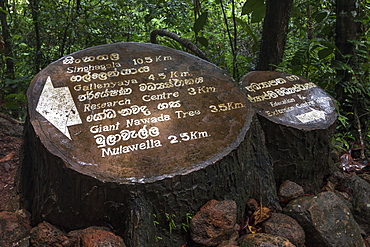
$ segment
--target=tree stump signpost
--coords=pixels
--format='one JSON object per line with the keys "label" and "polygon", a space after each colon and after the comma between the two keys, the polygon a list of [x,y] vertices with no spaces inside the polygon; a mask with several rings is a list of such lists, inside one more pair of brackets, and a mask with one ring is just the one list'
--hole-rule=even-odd
{"label": "tree stump signpost", "polygon": [[246,93],[248,100],[258,114],[262,126],[265,133],[267,147],[272,157],[274,166],[274,173],[279,185],[282,181],[289,179],[302,185],[307,192],[319,192],[324,177],[330,174],[332,166],[329,159],[331,148],[331,139],[334,129],[334,123],[337,117],[335,100],[315,84],[299,76],[285,73],[266,71],[257,71],[246,74],[241,82],[241,86]]}
{"label": "tree stump signpost", "polygon": [[271,166],[264,144],[261,128],[257,123],[251,123],[254,114],[244,94],[230,76],[213,64],[186,53],[158,45],[139,43],[118,43],[89,48],[66,56],[49,65],[34,78],[28,91],[29,115],[25,128],[24,159],[20,177],[21,204],[32,213],[32,220],[34,224],[45,220],[68,229],[76,229],[95,224],[110,224],[124,238],[127,245],[132,247],[145,246],[174,246],[185,239],[181,225],[186,221],[185,216],[196,211],[210,199],[232,199],[238,203],[239,215],[243,214],[246,201],[253,196],[263,199],[265,204],[278,205]]}

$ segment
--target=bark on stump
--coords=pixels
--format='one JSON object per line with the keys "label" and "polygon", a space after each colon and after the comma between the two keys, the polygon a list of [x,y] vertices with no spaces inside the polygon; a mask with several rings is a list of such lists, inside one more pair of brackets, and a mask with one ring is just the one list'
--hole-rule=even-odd
{"label": "bark on stump", "polygon": [[[260,199],[264,205],[279,208],[271,163],[268,156],[261,127],[256,119],[252,120],[253,112],[246,103],[245,95],[238,89],[232,79],[216,66],[188,54],[157,45],[130,43],[119,43],[86,49],[56,61],[37,75],[33,81],[28,92],[29,102],[29,116],[25,128],[24,156],[19,187],[23,206],[32,213],[32,223],[36,224],[44,220],[67,229],[76,229],[96,225],[111,225],[118,234],[123,236],[128,247],[146,246],[175,246],[185,243],[187,218],[210,199],[220,200],[229,199],[237,201],[239,218],[243,215],[246,201],[252,197]],[[105,84],[105,80],[128,85],[115,94],[105,91],[104,85],[114,91],[114,84]],[[118,101],[108,109],[121,115],[95,115],[103,112],[108,102]],[[94,96],[102,97],[102,92],[110,93],[110,97],[98,100]],[[125,146],[120,145],[127,130],[131,131],[128,139],[124,139]],[[146,133],[141,119],[147,119]],[[85,101],[92,90],[94,97]],[[119,147],[114,154],[110,147]],[[126,112],[137,113],[128,117]],[[169,99],[165,97],[174,95],[175,99]],[[131,149],[136,145],[141,151]],[[148,120],[147,116],[158,118]],[[125,96],[117,96],[121,91]]]}
{"label": "bark on stump", "polygon": [[337,117],[335,104],[333,98],[313,83],[299,76],[284,73],[267,71],[258,71],[248,73],[242,80],[241,84],[245,91],[248,99],[256,111],[266,138],[266,145],[272,158],[274,173],[278,187],[285,180],[290,180],[299,184],[304,188],[306,193],[315,193],[320,192],[324,178],[333,172],[334,166],[333,162],[330,157],[331,149],[332,151],[331,139],[335,129],[335,121]]}

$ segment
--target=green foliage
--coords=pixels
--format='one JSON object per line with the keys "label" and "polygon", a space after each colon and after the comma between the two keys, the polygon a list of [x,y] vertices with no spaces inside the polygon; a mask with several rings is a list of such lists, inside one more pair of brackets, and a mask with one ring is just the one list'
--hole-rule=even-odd
{"label": "green foliage", "polygon": [[[182,1],[178,0],[137,0],[133,1],[115,0],[68,1],[64,0],[9,0],[6,8],[1,10],[7,14],[7,22],[11,37],[9,41],[12,45],[12,57],[2,52],[0,63],[0,99],[1,111],[5,111],[19,118],[24,116],[26,102],[25,93],[30,81],[40,69],[44,68],[53,61],[73,52],[92,46],[123,41],[149,42],[149,34],[153,29],[164,28],[176,33],[182,37],[190,40],[201,48],[212,62],[228,71],[237,81],[255,67],[261,39],[262,23],[266,10],[265,0],[211,0],[207,1],[191,0]],[[352,137],[357,137],[355,120],[358,118],[361,124],[363,136],[369,139],[370,77],[369,53],[370,47],[370,8],[368,0],[358,0],[359,11],[356,17],[363,34],[353,43],[356,53],[352,56],[344,56],[346,60],[338,59],[338,50],[335,45],[335,0],[323,0],[317,1],[309,0],[307,1],[294,1],[292,9],[288,35],[283,62],[278,66],[277,70],[304,76],[326,90],[335,97],[338,85],[343,87],[348,96],[344,105],[340,106],[342,115],[347,117],[349,125],[345,128],[341,123],[338,131],[343,136],[336,136],[337,140],[344,139],[350,142]],[[186,50],[176,42],[162,36],[158,43],[180,50]],[[14,60],[15,76],[10,78],[6,72],[6,58]],[[342,82],[343,75],[337,71],[347,71],[354,75],[350,81]],[[343,140],[343,147],[347,146]]]}
{"label": "green foliage", "polygon": [[351,146],[349,142],[349,140],[354,141],[355,139],[353,136],[347,133],[336,133],[333,137],[333,141],[332,139],[333,145],[334,147],[343,151],[347,151],[349,150]]}
{"label": "green foliage", "polygon": [[186,232],[188,232],[190,227],[190,220],[192,219],[193,215],[189,213],[186,213],[185,218],[185,222],[182,223],[182,229]]}
{"label": "green foliage", "polygon": [[[164,213],[164,215],[162,214],[156,215],[158,214],[153,214],[153,224],[156,228],[158,230],[157,234],[160,235],[169,235],[166,233],[170,233],[169,237],[171,237],[171,234],[175,231],[183,230],[184,232],[188,232],[190,227],[190,222],[193,216],[194,215],[190,213],[186,213],[186,214],[182,220],[177,218],[176,214]],[[163,239],[163,236],[155,236],[156,242],[157,242]],[[181,228],[177,227],[177,223],[179,226],[181,222]]]}
{"label": "green foliage", "polygon": [[198,34],[200,30],[201,31],[207,22],[208,14],[208,12],[205,12],[201,14],[195,21],[193,27],[194,32],[197,34]]}
{"label": "green foliage", "polygon": [[[345,55],[341,54],[335,45],[334,35],[335,17],[335,1],[327,1],[302,1],[297,3],[293,6],[291,23],[285,53],[284,61],[278,66],[278,70],[303,76],[317,84],[328,92],[335,98],[338,96],[338,87],[342,87],[346,96],[345,102],[340,105],[340,114],[338,120],[338,131],[333,140],[334,145],[342,149],[348,148],[353,141],[360,139],[361,132],[363,139],[368,138],[370,132],[369,125],[370,118],[369,114],[370,104],[369,49],[370,47],[368,29],[369,31],[370,16],[368,11],[369,7],[363,1],[359,1],[360,7],[360,11],[357,17],[357,22],[360,23],[365,32],[359,36],[357,41],[352,41],[355,53],[352,55]],[[349,81],[343,81],[344,72],[353,75]],[[344,59],[339,59],[341,55]],[[370,139],[366,139],[369,144]]]}
{"label": "green foliage", "polygon": [[[189,39],[200,46],[207,54],[213,62],[231,72],[237,67],[240,69],[236,79],[251,70],[258,48],[260,34],[261,22],[251,21],[250,15],[254,16],[264,5],[262,0],[254,4],[240,0],[222,0],[222,9],[220,0],[200,2],[196,13],[193,1],[166,1],[138,0],[134,1],[112,0],[102,1],[94,0],[85,2],[77,1],[54,0],[48,1],[44,0],[20,1],[13,0],[13,4],[8,6],[5,10],[11,17],[8,24],[11,32],[16,73],[16,77],[28,75],[32,78],[38,70],[42,69],[52,62],[68,54],[91,46],[122,41],[148,42],[150,30],[160,28],[167,29],[176,33],[185,38]],[[184,49],[174,42],[164,37],[159,43],[178,49]],[[37,2],[36,11],[32,11],[32,2]],[[225,35],[229,26],[230,37]],[[4,72],[4,62],[0,69]],[[233,51],[230,50],[230,45],[234,45]],[[235,40],[231,44],[229,37]],[[242,13],[247,8],[248,14]],[[34,64],[39,57],[39,64]],[[223,18],[222,10],[226,14]]]}
{"label": "green foliage", "polygon": [[[349,150],[351,146],[349,142],[355,140],[354,136],[349,132],[351,124],[350,124],[348,116],[340,115],[338,117],[339,126],[338,124],[337,129],[343,129],[346,131],[342,131],[335,134],[332,141],[335,148],[345,151]],[[353,113],[349,113],[346,115],[350,115]]]}
{"label": "green foliage", "polygon": [[262,21],[264,17],[266,9],[265,1],[261,0],[247,0],[243,6],[242,9],[242,15],[249,14],[251,14],[251,23],[258,23]]}
{"label": "green foliage", "polygon": [[177,228],[176,227],[175,220],[174,218],[177,216],[173,214],[167,214],[166,212],[165,216],[166,214],[166,218],[168,222],[168,225],[170,234],[172,234],[173,229]]}
{"label": "green foliage", "polygon": [[0,95],[1,111],[9,113],[10,115],[19,120],[24,120],[26,112],[27,101],[26,96],[26,91],[30,80],[29,76],[25,76],[14,79],[14,80],[6,78],[3,83],[0,83]]}
{"label": "green foliage", "polygon": [[155,219],[153,221],[153,225],[155,226],[159,225],[159,222],[157,220],[157,215],[155,214],[153,214],[153,216]]}
{"label": "green foliage", "polygon": [[299,75],[301,75],[311,80],[323,88],[330,92],[334,92],[335,85],[337,80],[336,77],[336,68],[332,65],[340,63],[339,61],[335,60],[335,55],[336,47],[322,39],[303,40],[299,43],[289,42],[284,61],[279,66],[277,70]]}
{"label": "green foliage", "polygon": [[[160,222],[159,224],[158,219],[156,214],[153,214],[154,220],[153,219],[153,224],[155,227],[159,226]],[[155,236],[155,238],[156,242],[157,242],[163,239],[163,238],[159,236]]]}

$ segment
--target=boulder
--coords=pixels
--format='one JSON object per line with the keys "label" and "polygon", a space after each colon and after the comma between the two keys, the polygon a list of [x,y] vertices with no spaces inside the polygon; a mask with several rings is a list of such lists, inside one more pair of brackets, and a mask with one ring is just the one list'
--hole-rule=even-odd
{"label": "boulder", "polygon": [[327,180],[333,184],[333,185],[337,186],[342,183],[345,179],[345,174],[344,174],[340,171],[339,170],[334,172],[333,172]]}
{"label": "boulder", "polygon": [[37,246],[48,246],[63,247],[68,246],[72,247],[74,245],[73,244],[66,235],[65,233],[56,227],[49,223],[44,221],[45,222],[43,222],[39,224],[31,230],[31,238],[30,240],[32,245]]}
{"label": "boulder", "polygon": [[370,221],[369,223],[370,215],[370,184],[366,181],[358,176],[354,174],[355,175],[350,175],[345,181],[343,185],[351,189],[352,193],[351,198],[350,196],[350,201],[353,207],[353,211],[352,212],[356,221],[365,232],[369,235],[370,233]]}
{"label": "boulder", "polygon": [[29,246],[29,242],[30,232],[31,228],[21,216],[15,213],[6,211],[2,211],[0,214],[0,247],[19,246]]}
{"label": "boulder", "polygon": [[304,196],[304,191],[302,187],[296,183],[289,180],[285,180],[280,186],[278,191],[278,195],[281,203],[286,203],[292,200],[293,199]]}
{"label": "boulder", "polygon": [[230,200],[218,201],[214,200],[210,200],[202,207],[190,221],[190,231],[192,240],[197,243],[207,246],[215,246],[219,244],[223,241],[230,239],[233,234],[235,234],[236,230],[235,228],[237,215],[237,207],[235,202]]}
{"label": "boulder", "polygon": [[80,231],[78,244],[79,243],[78,247],[102,247],[107,246],[122,247],[126,247],[125,243],[124,243],[122,238],[109,231],[108,229],[101,227],[90,227]]}
{"label": "boulder", "polygon": [[243,244],[250,247],[271,246],[272,247],[296,247],[289,240],[283,237],[279,236],[275,236],[270,234],[262,233],[258,233],[254,234],[250,234],[242,236],[238,241],[239,245],[239,246],[243,246]]}
{"label": "boulder", "polygon": [[370,184],[370,174],[359,174],[358,176],[365,180],[366,181]]}
{"label": "boulder", "polygon": [[359,227],[354,219],[350,210],[344,202],[333,192],[322,192],[315,196],[301,197],[290,202],[283,210],[284,213],[297,220],[304,230],[306,235],[306,247],[325,247],[346,246],[350,247],[363,246],[363,243]]}
{"label": "boulder", "polygon": [[302,227],[298,223],[298,222],[289,216],[284,214],[278,213],[272,213],[271,217],[262,224],[263,231],[268,234],[275,235],[287,238],[292,243],[298,247],[304,246],[305,240],[305,233]]}
{"label": "boulder", "polygon": [[226,241],[222,241],[219,245],[216,246],[219,247],[237,247],[239,246],[237,242],[238,241],[232,240],[224,240]]}

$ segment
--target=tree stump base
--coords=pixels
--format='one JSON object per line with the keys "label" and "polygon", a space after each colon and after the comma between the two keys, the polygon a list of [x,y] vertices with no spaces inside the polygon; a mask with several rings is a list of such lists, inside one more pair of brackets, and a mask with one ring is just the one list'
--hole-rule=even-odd
{"label": "tree stump base", "polygon": [[276,180],[277,186],[280,186],[283,181],[288,180],[294,181],[303,187],[305,192],[315,194],[322,190],[324,180],[336,170],[330,154],[332,149],[331,139],[335,130],[334,124],[325,129],[313,130],[309,131],[299,130],[294,128],[276,124],[259,115],[259,120],[266,137],[266,146],[272,159],[274,175]]}

